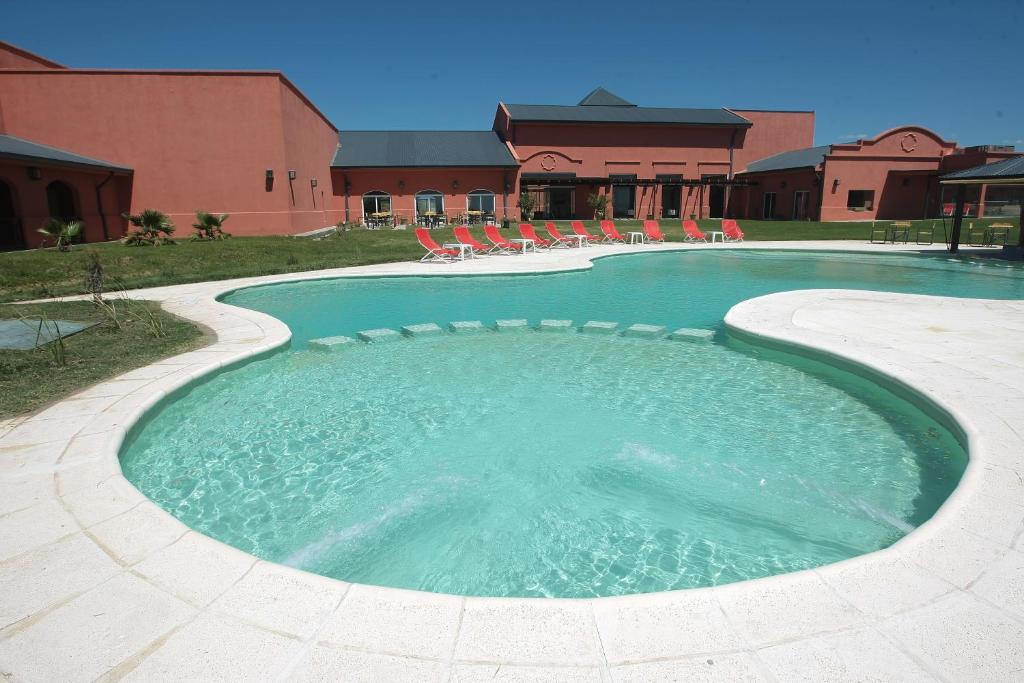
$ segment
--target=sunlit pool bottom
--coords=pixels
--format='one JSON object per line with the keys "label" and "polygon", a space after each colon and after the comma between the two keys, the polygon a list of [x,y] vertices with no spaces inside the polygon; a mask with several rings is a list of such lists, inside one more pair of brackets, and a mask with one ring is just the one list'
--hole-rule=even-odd
{"label": "sunlit pool bottom", "polygon": [[711,344],[580,334],[482,332],[379,344],[354,344],[332,354],[306,350],[283,353],[218,375],[169,405],[143,428],[122,457],[125,473],[146,495],[201,532],[267,559],[348,581],[466,595],[594,597],[714,585],[818,566],[886,547],[930,517],[957,484],[967,457],[950,433],[919,410],[871,383],[826,366],[729,341]]}

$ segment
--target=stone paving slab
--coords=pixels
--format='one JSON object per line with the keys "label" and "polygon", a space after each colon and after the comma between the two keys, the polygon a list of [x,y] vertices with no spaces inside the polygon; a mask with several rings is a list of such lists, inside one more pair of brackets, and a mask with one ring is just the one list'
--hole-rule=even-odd
{"label": "stone paving slab", "polygon": [[[207,325],[219,335],[215,345],[141,368],[81,392],[43,412],[0,422],[0,498],[11,498],[0,510],[0,671],[13,681],[165,680],[267,678],[273,680],[552,680],[556,681],[745,680],[1016,680],[1024,667],[1024,441],[1014,427],[1024,412],[1024,356],[1019,341],[1024,325],[1024,302],[964,300],[839,290],[812,290],[771,295],[736,305],[725,319],[731,332],[835,355],[912,388],[958,424],[971,458],[960,486],[932,519],[888,549],[817,569],[708,589],[588,600],[538,600],[464,598],[347,584],[254,558],[190,530],[140,495],[119,473],[116,453],[127,429],[163,396],[208,372],[288,343],[289,328],[269,316],[219,303],[215,297],[233,288],[263,283],[336,277],[436,273],[413,262],[132,291],[132,297],[161,301],[166,310]],[[708,248],[675,245],[601,246],[525,255],[515,259],[479,259],[456,263],[445,273],[527,273],[589,268],[593,258],[622,253]],[[828,242],[774,246],[892,253],[904,248]],[[772,248],[770,243],[749,243],[716,248]]]}

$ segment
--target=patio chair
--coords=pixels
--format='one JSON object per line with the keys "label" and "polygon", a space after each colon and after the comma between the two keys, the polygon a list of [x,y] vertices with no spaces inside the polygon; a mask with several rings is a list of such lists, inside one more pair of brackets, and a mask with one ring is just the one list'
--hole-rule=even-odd
{"label": "patio chair", "polygon": [[455,227],[453,232],[456,239],[459,243],[470,245],[475,253],[485,254],[491,247],[477,240],[470,232],[468,226],[464,225]]}
{"label": "patio chair", "polygon": [[682,224],[684,235],[684,241],[689,242],[707,242],[708,236],[707,234],[701,231],[696,221],[689,219],[683,219]]}
{"label": "patio chair", "polygon": [[511,242],[504,238],[500,233],[497,226],[489,225],[485,225],[484,228],[485,237],[495,245],[486,253],[493,253],[508,254],[522,252],[525,246],[524,244]]}
{"label": "patio chair", "polygon": [[665,237],[661,230],[657,220],[643,220],[643,230],[649,243],[662,243],[665,241]]}
{"label": "patio chair", "polygon": [[551,238],[551,247],[573,247],[575,242],[567,238],[557,229],[553,222],[545,222],[545,229]]}
{"label": "patio chair", "polygon": [[603,242],[614,243],[625,243],[625,238],[619,233],[612,220],[601,220],[599,225],[604,237]]}
{"label": "patio chair", "polygon": [[744,234],[737,222],[733,219],[723,219],[722,224],[722,229],[724,241],[729,241],[740,242],[744,240]]}
{"label": "patio chair", "polygon": [[452,249],[446,249],[437,244],[427,228],[421,227],[417,227],[415,231],[419,242],[427,252],[420,260],[422,262],[453,262],[455,256],[459,256],[459,251]]}
{"label": "patio chair", "polygon": [[537,234],[534,226],[530,223],[520,223],[518,227],[521,235],[525,239],[533,240],[536,247],[550,248],[552,244],[552,241],[541,237]]}
{"label": "patio chair", "polygon": [[602,240],[601,238],[588,232],[582,221],[571,221],[570,226],[574,233],[586,239],[590,243],[596,243]]}

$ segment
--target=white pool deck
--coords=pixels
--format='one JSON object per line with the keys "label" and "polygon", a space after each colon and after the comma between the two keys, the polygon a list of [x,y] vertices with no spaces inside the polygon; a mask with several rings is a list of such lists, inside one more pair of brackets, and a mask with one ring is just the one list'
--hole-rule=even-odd
{"label": "white pool deck", "polygon": [[[32,416],[0,423],[0,681],[184,680],[553,681],[787,681],[890,680],[1009,681],[1024,677],[1024,442],[1024,352],[1024,302],[986,301],[834,290],[778,293],[738,304],[727,315],[728,326],[757,336],[823,351],[872,369],[916,390],[955,419],[969,440],[970,463],[959,487],[934,518],[888,549],[822,568],[713,588],[590,600],[466,598],[349,584],[266,562],[193,532],[149,501],[122,477],[116,453],[126,429],[167,392],[219,367],[287,343],[291,332],[276,318],[215,302],[215,296],[229,289],[261,283],[355,275],[541,272],[589,267],[591,257],[681,247],[669,246],[605,246],[441,264],[403,263],[157,288],[132,292],[215,331],[217,342],[101,383]],[[791,248],[889,252],[921,248],[808,241],[693,248]]]}

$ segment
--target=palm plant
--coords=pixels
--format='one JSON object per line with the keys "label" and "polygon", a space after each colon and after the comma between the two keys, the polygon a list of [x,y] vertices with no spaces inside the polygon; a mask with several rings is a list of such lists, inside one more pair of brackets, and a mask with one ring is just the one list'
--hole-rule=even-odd
{"label": "palm plant", "polygon": [[594,192],[588,195],[587,200],[587,206],[593,210],[594,218],[596,220],[604,219],[606,215],[608,200],[608,195]]}
{"label": "palm plant", "polygon": [[519,206],[521,210],[521,218],[525,221],[530,221],[533,217],[533,213],[536,203],[536,198],[534,194],[526,191],[524,191],[520,194],[519,201]]}
{"label": "palm plant", "polygon": [[175,244],[174,240],[170,236],[175,230],[174,224],[166,214],[154,209],[144,209],[139,215],[133,215],[126,213],[122,215],[135,229],[121,241],[125,244],[132,245],[150,245]]}
{"label": "palm plant", "polygon": [[192,226],[196,232],[192,237],[193,240],[220,240],[231,236],[230,234],[223,231],[223,223],[229,218],[229,214],[212,214],[205,211],[196,211],[196,221]]}
{"label": "palm plant", "polygon": [[58,251],[65,252],[69,251],[71,247],[71,242],[79,237],[83,228],[83,222],[77,220],[65,221],[58,218],[50,218],[38,231],[45,236],[43,241],[40,246],[44,246],[47,242],[47,238],[52,239]]}

